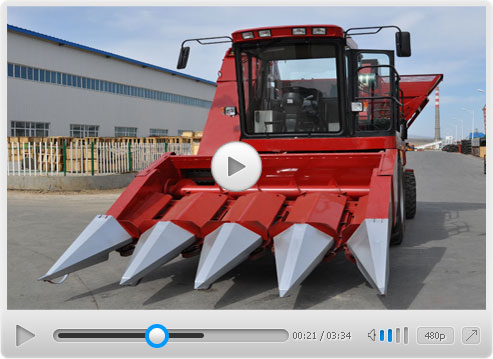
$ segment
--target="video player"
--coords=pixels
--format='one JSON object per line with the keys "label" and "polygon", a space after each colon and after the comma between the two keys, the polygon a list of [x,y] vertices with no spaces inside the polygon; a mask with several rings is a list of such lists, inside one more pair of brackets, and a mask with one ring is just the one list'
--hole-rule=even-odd
{"label": "video player", "polygon": [[[322,6],[316,3],[299,6],[198,6],[194,3],[108,6],[69,6],[61,2],[55,6],[21,6],[5,3],[7,33],[7,89],[2,114],[8,125],[6,219],[4,302],[2,314],[2,355],[9,357],[486,357],[491,355],[491,309],[486,300],[486,261],[492,249],[486,247],[486,93],[487,25],[491,19],[491,5],[485,1],[471,6]],[[484,111],[484,124],[476,115]]]}

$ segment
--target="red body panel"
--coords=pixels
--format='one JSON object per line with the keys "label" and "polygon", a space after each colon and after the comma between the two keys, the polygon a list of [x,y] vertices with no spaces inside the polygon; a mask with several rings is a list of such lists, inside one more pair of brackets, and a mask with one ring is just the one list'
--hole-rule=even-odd
{"label": "red body panel", "polygon": [[379,137],[345,137],[323,138],[308,138],[286,139],[275,138],[269,139],[250,139],[242,141],[253,146],[259,152],[291,152],[295,151],[314,152],[356,151],[369,150],[378,150],[388,148],[397,148],[397,142],[395,136],[381,136]]}
{"label": "red body panel", "polygon": [[278,194],[269,193],[257,191],[240,197],[235,201],[233,206],[227,212],[223,219],[224,222],[236,222],[253,231],[263,236],[264,240],[268,240],[267,232],[270,226],[279,212],[281,207],[285,200],[285,196]]}
{"label": "red body panel", "polygon": [[335,238],[338,238],[338,229],[348,200],[347,196],[337,194],[333,194],[325,192],[311,192],[298,197],[292,206],[287,218],[283,221],[281,221],[269,231],[272,237],[284,230],[292,224],[297,223],[307,223]]}
{"label": "red body panel", "polygon": [[201,155],[213,155],[222,144],[233,141],[238,141],[241,136],[240,124],[238,115],[233,117],[227,116],[223,113],[222,108],[229,106],[234,106],[238,109],[238,97],[236,81],[234,58],[229,49],[226,53],[217,83],[217,87],[212,106],[208,115],[208,119],[205,128],[198,154]]}
{"label": "red body panel", "polygon": [[171,221],[194,234],[197,237],[202,238],[212,230],[212,220],[220,211],[225,204],[227,199],[227,195],[202,192],[200,192],[182,198],[171,207],[162,218],[163,221]]}

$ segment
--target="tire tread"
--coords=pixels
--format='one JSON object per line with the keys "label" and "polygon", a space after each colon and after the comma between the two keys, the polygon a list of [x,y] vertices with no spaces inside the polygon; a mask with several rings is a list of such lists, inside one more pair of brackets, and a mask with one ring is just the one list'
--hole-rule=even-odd
{"label": "tire tread", "polygon": [[405,215],[406,219],[411,219],[415,217],[416,211],[416,181],[414,172],[406,171],[404,173],[404,183],[405,205]]}

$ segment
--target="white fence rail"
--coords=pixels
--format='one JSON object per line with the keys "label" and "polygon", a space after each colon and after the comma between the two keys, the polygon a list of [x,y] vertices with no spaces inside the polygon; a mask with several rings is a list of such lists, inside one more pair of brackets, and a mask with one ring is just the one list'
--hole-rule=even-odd
{"label": "white fence rail", "polygon": [[181,155],[188,155],[192,153],[191,143],[146,143],[142,144],[130,143],[111,143],[105,142],[82,144],[75,142],[71,142],[65,146],[58,143],[29,143],[9,142],[8,147],[8,159],[7,174],[19,176],[60,175],[98,175],[124,173],[142,170],[167,152],[174,152]]}

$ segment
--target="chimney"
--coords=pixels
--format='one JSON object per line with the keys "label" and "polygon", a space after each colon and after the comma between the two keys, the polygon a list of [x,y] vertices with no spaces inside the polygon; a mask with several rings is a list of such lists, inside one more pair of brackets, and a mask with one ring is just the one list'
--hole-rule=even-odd
{"label": "chimney", "polygon": [[439,98],[439,89],[437,86],[436,90],[435,103],[435,136],[434,141],[439,141],[441,140],[440,133],[440,117]]}
{"label": "chimney", "polygon": [[484,122],[485,136],[486,134],[486,104],[483,108]]}

